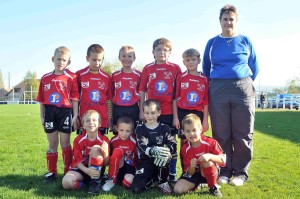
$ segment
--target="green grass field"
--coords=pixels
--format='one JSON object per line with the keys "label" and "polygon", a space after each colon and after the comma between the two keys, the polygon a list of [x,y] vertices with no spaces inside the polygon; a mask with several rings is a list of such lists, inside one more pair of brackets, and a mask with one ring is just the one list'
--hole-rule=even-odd
{"label": "green grass field", "polygon": [[[139,195],[134,195],[129,191],[117,186],[109,193],[102,192],[96,196],[91,196],[87,194],[87,190],[71,191],[63,190],[61,183],[63,167],[60,155],[58,165],[60,174],[57,183],[46,185],[42,184],[43,175],[46,171],[46,167],[45,152],[47,148],[47,141],[39,120],[39,105],[0,105],[0,198],[100,198],[104,199],[119,198],[188,198],[215,198],[208,195],[208,188],[204,188],[192,193],[181,196],[169,195],[171,196],[163,196],[161,192],[155,188]],[[270,110],[262,111],[258,110],[256,113],[256,118],[254,140],[254,157],[251,163],[250,172],[250,180],[242,187],[235,187],[228,185],[223,185],[221,189],[224,198],[300,198],[300,111],[278,111]],[[77,136],[73,132],[72,139]],[[181,171],[178,164],[179,176]]]}

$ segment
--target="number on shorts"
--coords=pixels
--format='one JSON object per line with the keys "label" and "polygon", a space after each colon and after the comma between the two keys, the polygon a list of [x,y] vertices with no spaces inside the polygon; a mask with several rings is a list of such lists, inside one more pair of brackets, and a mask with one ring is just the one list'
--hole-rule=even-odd
{"label": "number on shorts", "polygon": [[64,122],[64,124],[68,126],[69,124],[69,118],[68,116]]}

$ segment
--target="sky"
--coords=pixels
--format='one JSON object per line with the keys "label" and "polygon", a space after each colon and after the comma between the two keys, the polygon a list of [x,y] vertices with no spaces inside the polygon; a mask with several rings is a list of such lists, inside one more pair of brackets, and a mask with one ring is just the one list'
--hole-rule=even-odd
{"label": "sky", "polygon": [[[263,91],[271,87],[284,87],[289,80],[300,76],[300,0],[275,1],[271,0],[234,0],[230,1],[216,0],[205,1],[201,0],[128,0],[124,1],[84,0],[66,0],[62,1],[54,0],[0,0],[0,66],[6,87],[13,86],[22,81],[27,71],[36,72],[39,79],[44,74],[53,70],[54,68],[51,58],[55,49],[60,46],[67,46],[71,51],[72,55],[70,69],[74,72],[88,65],[86,61],[86,51],[89,46],[96,43],[102,45],[105,50],[105,61],[113,62],[117,60],[119,49],[124,45],[130,45],[135,48],[136,58],[134,65],[144,65],[153,61],[152,48],[153,41],[161,37],[166,37],[172,42],[173,48],[169,61],[176,63],[184,70],[186,69],[182,63],[182,52],[189,48],[196,48],[202,56],[206,44],[209,39],[221,33],[221,29],[218,17],[220,9],[227,3],[233,4],[239,12],[237,28],[238,33],[248,36],[253,43],[259,62],[260,72],[254,83],[256,90]],[[200,71],[203,65],[198,65]]]}

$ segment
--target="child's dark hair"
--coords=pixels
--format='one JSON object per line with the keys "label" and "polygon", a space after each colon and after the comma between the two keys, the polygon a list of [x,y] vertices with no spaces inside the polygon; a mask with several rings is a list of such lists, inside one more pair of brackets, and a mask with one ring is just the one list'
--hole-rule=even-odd
{"label": "child's dark hair", "polygon": [[87,50],[87,55],[88,57],[92,54],[90,53],[100,53],[104,52],[104,49],[101,45],[97,44],[93,44],[89,46]]}
{"label": "child's dark hair", "polygon": [[119,118],[118,117],[117,123],[117,127],[118,127],[120,123],[130,124],[131,125],[131,129],[135,128],[134,127],[134,123],[132,119],[133,118],[131,118],[127,116],[123,116]]}
{"label": "child's dark hair", "polygon": [[143,110],[145,106],[148,106],[149,108],[150,104],[155,104],[156,106],[157,111],[160,111],[161,110],[160,103],[160,102],[154,99],[146,99],[148,100],[144,101],[143,106]]}
{"label": "child's dark hair", "polygon": [[168,39],[164,38],[158,38],[160,39],[156,39],[153,44],[153,50],[160,44],[161,44],[167,47],[168,48],[170,49],[168,50],[172,50],[172,45],[170,41]]}

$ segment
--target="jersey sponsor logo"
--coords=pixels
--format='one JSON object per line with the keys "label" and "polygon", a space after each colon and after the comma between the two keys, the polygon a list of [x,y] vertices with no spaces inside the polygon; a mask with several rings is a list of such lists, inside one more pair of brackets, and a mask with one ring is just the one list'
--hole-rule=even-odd
{"label": "jersey sponsor logo", "polygon": [[189,103],[193,104],[198,102],[200,98],[200,97],[197,93],[192,91],[193,92],[189,92],[187,95],[187,99]]}
{"label": "jersey sponsor logo", "polygon": [[115,82],[115,88],[117,89],[121,88],[122,84],[120,80],[119,82]]}
{"label": "jersey sponsor logo", "polygon": [[204,91],[205,89],[205,85],[203,84],[199,84],[199,82],[197,85],[197,89],[201,91]]}
{"label": "jersey sponsor logo", "polygon": [[194,82],[199,82],[199,80],[191,79],[188,80]]}
{"label": "jersey sponsor logo", "polygon": [[89,95],[91,101],[95,102],[99,102],[101,98],[101,93],[97,90],[92,90]]}
{"label": "jersey sponsor logo", "polygon": [[151,80],[156,79],[156,73],[153,73],[149,74],[149,79]]}
{"label": "jersey sponsor logo", "polygon": [[188,89],[189,85],[189,82],[182,82],[181,84],[181,88],[184,89]]}
{"label": "jersey sponsor logo", "polygon": [[81,87],[84,88],[89,88],[89,82],[81,82]]}
{"label": "jersey sponsor logo", "polygon": [[166,82],[161,80],[157,82],[155,86],[157,92],[162,93],[166,92],[168,88],[168,86]]}
{"label": "jersey sponsor logo", "polygon": [[50,90],[51,86],[50,84],[45,84],[44,87],[45,92],[46,91]]}
{"label": "jersey sponsor logo", "polygon": [[124,77],[121,79],[126,80],[131,80],[133,78],[129,77]]}
{"label": "jersey sponsor logo", "polygon": [[164,78],[167,79],[171,79],[172,75],[172,72],[164,72]]}
{"label": "jersey sponsor logo", "polygon": [[55,92],[53,93],[51,93],[48,98],[48,101],[52,104],[57,104],[61,102],[62,98],[63,97],[59,94],[61,93]]}
{"label": "jersey sponsor logo", "polygon": [[45,128],[48,129],[53,129],[53,122],[45,122]]}
{"label": "jersey sponsor logo", "polygon": [[105,83],[103,82],[98,82],[98,88],[103,89],[105,89]]}
{"label": "jersey sponsor logo", "polygon": [[156,141],[157,145],[159,145],[163,143],[163,136],[156,136]]}
{"label": "jersey sponsor logo", "polygon": [[92,80],[101,80],[101,78],[89,78]]}
{"label": "jersey sponsor logo", "polygon": [[123,90],[120,94],[120,99],[124,101],[130,101],[132,98],[132,93],[131,92],[127,90]]}

